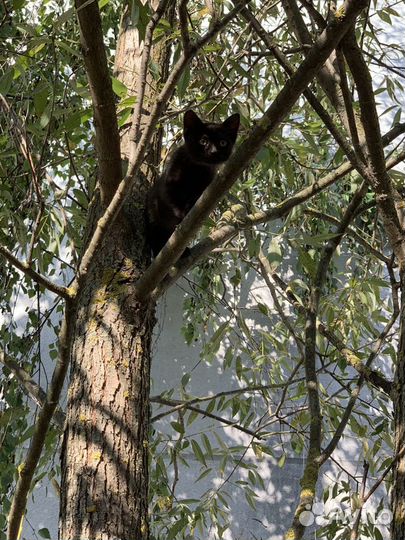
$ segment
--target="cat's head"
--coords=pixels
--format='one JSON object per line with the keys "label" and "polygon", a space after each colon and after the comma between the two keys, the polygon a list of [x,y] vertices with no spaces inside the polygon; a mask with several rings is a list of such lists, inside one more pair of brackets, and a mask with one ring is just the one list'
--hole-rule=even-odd
{"label": "cat's head", "polygon": [[236,139],[240,121],[240,114],[234,114],[228,118],[222,123],[204,123],[192,110],[188,110],[184,116],[184,138],[186,146],[192,158],[201,163],[218,164],[225,162],[229,158]]}

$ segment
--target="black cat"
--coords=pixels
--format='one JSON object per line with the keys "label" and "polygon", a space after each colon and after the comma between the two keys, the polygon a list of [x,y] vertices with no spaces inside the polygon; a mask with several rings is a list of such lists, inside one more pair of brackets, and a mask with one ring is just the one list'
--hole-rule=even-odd
{"label": "black cat", "polygon": [[184,144],[175,150],[162,174],[150,190],[147,199],[147,235],[152,251],[155,257],[165,244],[175,229],[192,207],[208,185],[212,182],[219,164],[223,163],[229,158],[236,139],[240,120],[239,114],[234,114],[221,123],[204,123],[191,109],[184,114]]}

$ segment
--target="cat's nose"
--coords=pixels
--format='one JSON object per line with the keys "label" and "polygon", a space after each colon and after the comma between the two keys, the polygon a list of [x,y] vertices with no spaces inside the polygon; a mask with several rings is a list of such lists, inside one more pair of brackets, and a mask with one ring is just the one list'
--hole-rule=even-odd
{"label": "cat's nose", "polygon": [[207,150],[208,151],[208,155],[212,155],[216,153],[217,151],[216,145],[212,144],[210,145],[209,146]]}

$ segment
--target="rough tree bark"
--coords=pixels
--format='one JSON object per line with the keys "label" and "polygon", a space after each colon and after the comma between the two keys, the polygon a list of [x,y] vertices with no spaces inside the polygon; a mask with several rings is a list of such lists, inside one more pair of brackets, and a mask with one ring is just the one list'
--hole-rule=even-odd
{"label": "rough tree bark", "polygon": [[[139,178],[128,201],[122,218],[116,221],[112,231],[97,254],[97,259],[78,298],[77,319],[72,350],[70,385],[68,395],[67,418],[62,455],[62,468],[60,536],[63,540],[148,538],[148,459],[150,348],[152,331],[155,322],[153,301],[137,302],[132,286],[150,263],[149,250],[145,248],[143,204],[147,186],[156,173],[160,157],[161,134],[157,132]],[[119,37],[115,67],[116,76],[129,88],[129,95],[136,95],[143,48],[137,29],[132,26],[130,9],[124,9]],[[167,74],[169,51],[163,47],[156,47],[152,52],[154,61],[161,67],[161,80],[146,85],[144,109],[153,97],[154,91]],[[128,159],[130,130],[124,128],[121,134],[121,155],[124,163]],[[90,232],[100,211],[97,195],[88,226]],[[153,8],[157,8],[157,2],[151,2]]]}

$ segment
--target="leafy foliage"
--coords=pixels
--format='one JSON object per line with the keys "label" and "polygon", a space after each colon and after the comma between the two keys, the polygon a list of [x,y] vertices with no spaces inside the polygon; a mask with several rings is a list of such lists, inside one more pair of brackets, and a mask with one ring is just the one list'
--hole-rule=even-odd
{"label": "leafy foliage", "polygon": [[[182,335],[189,346],[198,341],[202,361],[229,378],[229,387],[216,396],[195,396],[189,389],[196,376],[191,371],[156,400],[155,415],[168,414],[154,423],[151,440],[150,497],[152,539],[222,537],[231,525],[230,508],[235,493],[244,498],[254,513],[267,488],[259,467],[263,461],[281,469],[290,458],[306,455],[310,418],[303,363],[306,318],[305,311],[325,246],[334,237],[343,212],[361,183],[357,173],[349,173],[322,192],[278,219],[239,231],[224,247],[198,264],[187,276]],[[2,2],[0,37],[0,93],[3,97],[0,119],[0,244],[31,262],[40,273],[68,285],[79,256],[96,174],[90,94],[81,56],[75,11],[63,1],[23,2]],[[242,117],[242,140],[288,80],[287,74],[242,16],[237,17],[214,41],[205,46],[181,77],[164,119],[165,143],[162,163],[171,147],[180,140],[182,112],[191,106],[206,118],[221,119],[238,110]],[[398,286],[385,231],[376,209],[374,193],[369,189],[330,265],[318,315],[324,326],[365,364],[394,311]],[[347,158],[303,96],[285,123],[264,144],[250,167],[202,228],[202,238],[226,222],[226,212],[237,200],[246,215],[275,208],[306,186],[312,185],[341,166]],[[45,387],[49,365],[57,358],[56,340],[61,308],[59,301],[1,259],[1,346]],[[361,41],[373,75],[382,123],[387,130],[400,121],[403,91],[403,45],[394,31],[388,45],[379,37],[399,27],[402,18],[396,2],[373,1],[362,26]],[[390,401],[382,391],[368,383],[363,387],[345,426],[341,440],[356,443],[358,455],[369,464],[369,486],[389,469],[393,445]],[[11,487],[18,474],[21,456],[31,434],[33,408],[12,373],[3,367],[0,462],[0,531],[5,529]],[[325,448],[342,422],[359,375],[350,360],[325,334],[317,333],[319,392]],[[287,23],[280,3],[251,2],[254,13],[295,67],[304,54]],[[323,491],[323,501],[349,502],[358,496],[361,474],[348,474],[338,454],[335,460],[335,483]],[[189,1],[191,38],[198,36],[214,21],[228,11],[231,3]],[[113,63],[118,32],[120,2],[100,1],[107,49]],[[372,367],[392,377],[397,347],[395,325],[384,338]],[[154,34],[154,43],[172,43],[172,65],[182,52],[179,27],[162,18]],[[59,475],[54,459],[58,446],[58,432],[51,430],[35,481]],[[128,123],[135,100],[119,80],[113,78],[120,128]],[[134,25],[144,37],[151,10],[147,2],[132,0],[129,4]],[[319,538],[347,539],[351,523],[330,521],[318,529]],[[198,500],[185,495],[179,474],[188,469],[187,478],[202,488]],[[379,527],[364,518],[360,530],[363,538],[383,538]],[[323,91],[314,82],[312,90],[343,130]],[[405,178],[402,169],[390,172],[393,183],[401,190]],[[159,79],[159,67],[151,62],[150,71],[155,84]],[[386,490],[379,490],[382,501],[377,513],[386,505]],[[272,270],[269,276],[260,261],[263,255]],[[325,2],[313,2],[326,18]],[[41,528],[39,536],[50,539],[48,528]],[[237,433],[234,444],[230,444],[228,433]],[[303,10],[307,26],[315,24]],[[223,430],[224,421],[235,426]]]}

